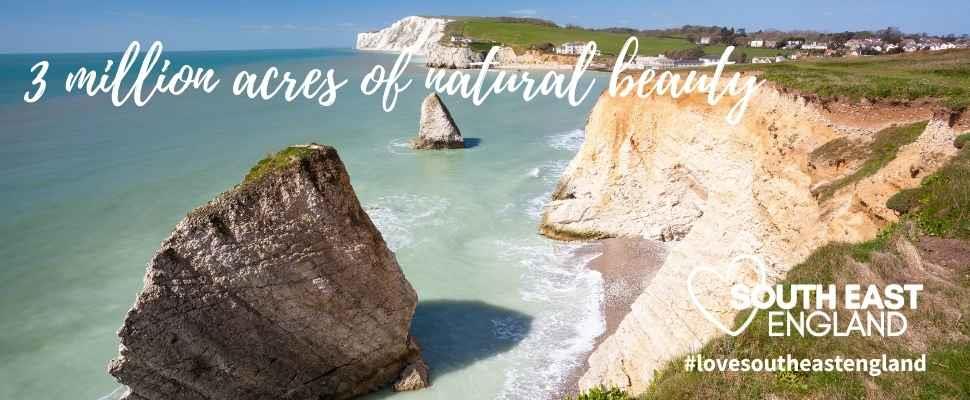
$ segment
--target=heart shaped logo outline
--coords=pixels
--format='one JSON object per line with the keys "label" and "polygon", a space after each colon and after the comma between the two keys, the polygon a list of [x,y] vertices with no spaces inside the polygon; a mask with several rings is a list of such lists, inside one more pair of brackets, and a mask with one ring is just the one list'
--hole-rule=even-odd
{"label": "heart shaped logo outline", "polygon": [[[716,275],[725,280],[726,276],[723,271],[714,269],[709,267],[695,267],[688,276],[687,283],[687,287],[691,301],[706,319],[725,334],[735,337],[743,333],[757,315],[758,309],[756,308],[750,312],[746,320],[736,330],[731,330],[706,308],[698,299],[694,291],[693,284],[695,276],[699,272],[708,272]],[[757,266],[756,271],[758,275],[759,284],[763,285],[767,285],[767,268],[762,258],[752,255],[741,255],[732,260],[731,266],[736,274],[738,265],[743,261],[750,261]]]}

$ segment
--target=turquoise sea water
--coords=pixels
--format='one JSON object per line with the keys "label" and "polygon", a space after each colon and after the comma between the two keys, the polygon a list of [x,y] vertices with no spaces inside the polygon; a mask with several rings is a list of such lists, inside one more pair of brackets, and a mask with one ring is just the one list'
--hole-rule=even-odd
{"label": "turquoise sea water", "polygon": [[[355,87],[366,70],[376,63],[391,63],[395,56],[340,50],[168,53],[174,62],[216,67],[224,80],[214,95],[157,96],[146,108],[113,107],[106,97],[63,95],[62,76],[81,65],[99,66],[110,54],[52,55],[48,94],[36,105],[20,101],[32,78],[27,70],[41,55],[0,55],[0,298],[0,399],[98,399],[119,387],[103,370],[118,349],[115,333],[141,287],[145,264],[172,227],[190,210],[239,182],[250,166],[266,154],[295,143],[317,142],[335,146],[349,171],[356,192],[393,250],[421,299],[412,329],[422,344],[433,374],[433,388],[415,393],[374,395],[396,399],[532,399],[550,391],[604,328],[599,310],[600,277],[584,268],[584,260],[574,255],[575,245],[556,243],[536,235],[539,211],[561,172],[582,141],[581,129],[598,89],[580,107],[572,108],[565,101],[541,97],[527,104],[515,95],[494,96],[479,108],[458,97],[443,97],[466,137],[478,145],[466,150],[413,153],[403,144],[416,132],[425,68],[413,63],[405,75],[416,79],[392,113],[381,112],[379,96],[366,97]],[[228,94],[233,70],[263,70],[271,64],[293,72],[315,67],[336,68],[338,76],[352,79],[332,107],[322,108],[313,102],[254,101]]]}

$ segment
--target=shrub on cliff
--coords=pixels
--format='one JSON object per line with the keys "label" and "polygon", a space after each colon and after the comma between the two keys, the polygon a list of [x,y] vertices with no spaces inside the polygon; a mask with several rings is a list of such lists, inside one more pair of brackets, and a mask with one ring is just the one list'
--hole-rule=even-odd
{"label": "shrub on cliff", "polygon": [[938,171],[924,179],[919,187],[899,192],[887,201],[887,207],[904,214],[906,219],[915,221],[923,231],[931,235],[964,239],[970,239],[970,148],[964,147],[959,154]]}
{"label": "shrub on cliff", "polygon": [[966,143],[970,142],[970,132],[967,132],[963,134],[959,136],[958,136],[954,142],[955,147],[959,149],[963,149]]}

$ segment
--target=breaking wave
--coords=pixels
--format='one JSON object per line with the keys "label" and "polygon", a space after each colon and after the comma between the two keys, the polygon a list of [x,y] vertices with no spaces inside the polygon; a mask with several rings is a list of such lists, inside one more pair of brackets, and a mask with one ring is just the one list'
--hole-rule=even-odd
{"label": "breaking wave", "polygon": [[597,337],[606,330],[600,303],[603,297],[601,275],[586,266],[596,254],[581,254],[577,251],[585,245],[576,244],[553,243],[545,241],[531,245],[500,241],[499,246],[508,250],[502,257],[511,262],[517,263],[523,268],[520,293],[523,300],[530,303],[538,303],[538,312],[532,324],[532,329],[515,349],[503,355],[512,364],[505,374],[505,384],[497,399],[553,398],[562,391],[561,385],[575,369],[581,366],[585,354],[592,350]]}
{"label": "breaking wave", "polygon": [[381,197],[364,207],[369,216],[382,234],[390,249],[395,252],[415,245],[415,238],[412,233],[415,228],[426,226],[439,226],[444,224],[443,213],[451,204],[446,198],[413,194],[397,194]]}
{"label": "breaking wave", "polygon": [[546,139],[546,143],[551,147],[555,149],[564,151],[575,152],[579,150],[583,143],[585,138],[585,131],[582,129],[575,129],[569,131],[547,136]]}

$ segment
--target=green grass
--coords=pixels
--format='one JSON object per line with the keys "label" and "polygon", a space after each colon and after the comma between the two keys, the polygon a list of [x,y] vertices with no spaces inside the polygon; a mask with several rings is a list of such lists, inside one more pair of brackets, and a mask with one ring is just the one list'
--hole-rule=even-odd
{"label": "green grass", "polygon": [[[820,200],[824,200],[829,198],[839,190],[874,174],[895,158],[898,151],[901,147],[916,140],[925,129],[927,122],[921,122],[913,124],[888,128],[876,133],[874,139],[865,149],[866,161],[853,173],[815,190]],[[824,145],[818,149],[836,152],[842,151],[847,147],[841,142]]]}
{"label": "green grass", "polygon": [[[527,49],[531,46],[547,42],[556,45],[573,41],[595,41],[600,51],[605,55],[616,55],[620,50],[623,44],[629,36],[624,34],[607,32],[600,32],[577,28],[555,27],[525,22],[508,22],[485,18],[467,18],[454,21],[448,24],[445,31],[445,40],[456,32],[479,41],[494,41],[514,48],[517,52]],[[654,55],[668,51],[693,47],[693,44],[684,39],[653,37],[639,37],[639,55]]]}
{"label": "green grass", "polygon": [[585,392],[574,398],[568,398],[568,400],[633,400],[634,398],[627,393],[617,388],[613,388],[607,389],[602,387],[590,389],[589,391]]}
{"label": "green grass", "polygon": [[970,132],[967,132],[957,137],[954,143],[955,147],[959,148],[960,149],[964,148],[965,144],[969,142],[970,142]]}
{"label": "green grass", "polygon": [[861,99],[910,101],[920,99],[929,99],[939,101],[944,105],[956,109],[961,109],[970,105],[970,50],[963,49],[934,52],[923,52],[882,56],[814,59],[774,64],[761,64],[736,67],[742,70],[760,70],[763,78],[789,88],[827,98],[845,98],[856,101]]}
{"label": "green grass", "polygon": [[957,156],[935,173],[925,178],[919,187],[899,192],[887,201],[887,207],[904,214],[904,218],[914,221],[926,233],[936,236],[952,237],[970,240],[970,147],[964,147]]}
{"label": "green grass", "polygon": [[[605,55],[617,55],[630,35],[619,33],[596,31],[578,28],[566,28],[526,22],[512,22],[486,18],[460,18],[448,24],[443,41],[448,39],[451,34],[459,34],[476,39],[481,42],[496,42],[512,47],[518,52],[543,43],[551,43],[555,45],[575,41],[595,41],[600,51]],[[682,38],[647,36],[639,36],[639,55],[654,56],[674,50],[688,49],[696,45]],[[748,58],[784,54],[781,50],[773,49],[738,47],[734,53],[745,52]],[[713,56],[721,56],[726,46],[722,45],[710,45],[703,48],[706,54]],[[492,45],[488,43],[475,43],[472,47],[477,51],[488,50]]]}
{"label": "green grass", "polygon": [[283,168],[290,165],[295,161],[303,158],[312,154],[315,150],[305,147],[293,146],[282,150],[274,154],[269,154],[255,165],[250,170],[243,180],[243,184],[254,182],[272,172]]}

